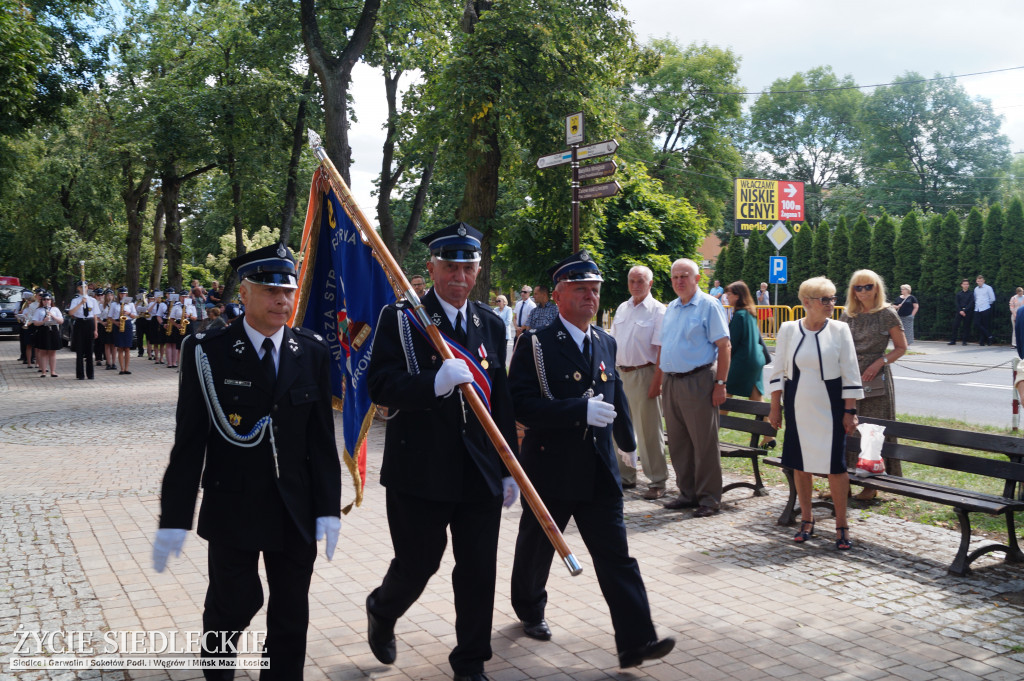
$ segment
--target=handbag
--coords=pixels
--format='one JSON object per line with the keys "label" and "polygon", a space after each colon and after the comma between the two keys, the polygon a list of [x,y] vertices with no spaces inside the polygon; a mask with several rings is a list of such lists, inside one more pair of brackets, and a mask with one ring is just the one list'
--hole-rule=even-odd
{"label": "handbag", "polygon": [[762,336],[759,335],[759,341],[764,357],[765,361],[765,365],[772,364],[772,357],[768,348]]}
{"label": "handbag", "polygon": [[863,385],[863,388],[866,398],[882,396],[888,394],[888,382],[886,381],[884,372],[880,372],[875,378]]}

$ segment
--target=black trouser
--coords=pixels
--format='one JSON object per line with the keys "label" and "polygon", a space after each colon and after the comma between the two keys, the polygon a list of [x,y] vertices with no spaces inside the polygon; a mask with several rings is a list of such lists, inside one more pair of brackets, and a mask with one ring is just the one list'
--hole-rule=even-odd
{"label": "black trouser", "polygon": [[979,345],[990,345],[993,339],[990,330],[992,312],[992,308],[982,311],[975,311],[974,318],[974,325],[978,328],[979,334]]}
{"label": "black trouser", "polygon": [[372,592],[368,605],[377,618],[393,624],[418,599],[430,578],[438,569],[447,545],[447,530],[450,526],[455,564],[452,576],[456,617],[456,646],[448,657],[454,673],[466,675],[483,672],[484,662],[492,657],[491,641],[498,535],[501,512],[501,496],[466,502],[445,502],[431,501],[392,491],[389,487],[386,492],[387,514],[395,555],[381,585]]}
{"label": "black trouser", "polygon": [[149,329],[148,330],[149,325],[148,320],[140,319],[136,319],[135,326],[136,341],[138,350],[138,356],[141,357],[145,354],[145,342]]}
{"label": "black trouser", "polygon": [[72,346],[76,354],[76,378],[87,378],[91,379],[94,377],[93,346],[94,342],[95,324],[94,318],[82,319],[76,318],[73,323],[72,332]]}
{"label": "black trouser", "polygon": [[[308,593],[316,554],[316,543],[306,543],[296,528],[285,532],[285,545],[281,551],[262,551],[268,584],[267,633],[263,655],[270,658],[270,668],[260,672],[261,681],[302,679],[309,617]],[[264,603],[262,586],[258,572],[260,551],[238,549],[210,541],[208,548],[208,569],[210,577],[203,615],[204,641],[201,657],[236,658],[225,643],[225,638],[238,647],[240,635]],[[204,670],[205,679],[228,680],[234,677],[233,670]],[[250,635],[245,641],[250,645],[253,640]]]}
{"label": "black trouser", "polygon": [[35,364],[34,351],[32,352],[32,356],[26,356],[26,351],[32,340],[34,333],[34,327],[20,329],[19,336],[20,355],[19,359],[23,361],[27,360],[28,364]]}
{"label": "black trouser", "polygon": [[962,342],[967,343],[972,323],[973,312],[966,312],[965,316],[961,316],[958,311],[954,318],[952,328],[952,341],[956,343],[962,329]]}
{"label": "black trouser", "polygon": [[[601,591],[609,607],[618,653],[635,649],[657,639],[646,592],[637,562],[629,553],[623,515],[623,498],[610,496],[578,501],[544,499],[545,503],[559,529],[564,531],[570,518],[574,518],[580,535],[590,554]],[[511,601],[517,616],[525,622],[536,622],[543,619],[547,602],[546,584],[555,550],[534,515],[524,504],[515,551],[511,581]]]}

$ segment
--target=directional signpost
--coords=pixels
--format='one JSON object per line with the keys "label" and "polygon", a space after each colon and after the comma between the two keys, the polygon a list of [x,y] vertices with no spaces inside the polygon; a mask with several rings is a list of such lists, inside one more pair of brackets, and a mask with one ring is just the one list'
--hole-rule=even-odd
{"label": "directional signpost", "polygon": [[621,189],[615,181],[580,187],[580,181],[609,177],[616,172],[617,166],[613,160],[581,167],[579,161],[614,154],[618,147],[617,141],[612,139],[581,146],[584,138],[584,119],[581,111],[567,116],[565,120],[566,145],[571,146],[569,150],[543,156],[537,159],[537,168],[543,169],[571,163],[572,173],[572,240],[574,252],[579,250],[579,201],[615,196]]}

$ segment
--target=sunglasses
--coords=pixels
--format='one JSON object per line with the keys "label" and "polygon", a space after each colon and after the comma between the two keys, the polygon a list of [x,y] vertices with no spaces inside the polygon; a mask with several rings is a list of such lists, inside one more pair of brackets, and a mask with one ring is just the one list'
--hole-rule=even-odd
{"label": "sunglasses", "polygon": [[866,284],[864,285],[854,285],[853,288],[855,292],[869,291],[867,292],[873,291],[875,284]]}
{"label": "sunglasses", "polygon": [[815,299],[819,300],[822,305],[835,305],[838,299],[838,296],[822,297]]}

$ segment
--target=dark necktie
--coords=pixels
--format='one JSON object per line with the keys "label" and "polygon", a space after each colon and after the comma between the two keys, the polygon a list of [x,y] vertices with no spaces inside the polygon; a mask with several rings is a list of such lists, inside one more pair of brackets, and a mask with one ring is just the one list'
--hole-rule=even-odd
{"label": "dark necktie", "polygon": [[454,335],[455,339],[459,344],[464,346],[466,343],[466,334],[463,328],[463,317],[460,309],[457,313],[455,324],[455,333]]}
{"label": "dark necktie", "polygon": [[264,351],[263,357],[261,360],[261,364],[271,384],[275,383],[276,379],[276,369],[274,364],[273,355],[274,343],[269,337],[264,339],[262,346]]}
{"label": "dark necktie", "polygon": [[584,337],[582,348],[582,353],[584,359],[588,365],[591,363],[591,357],[590,340],[589,334]]}

